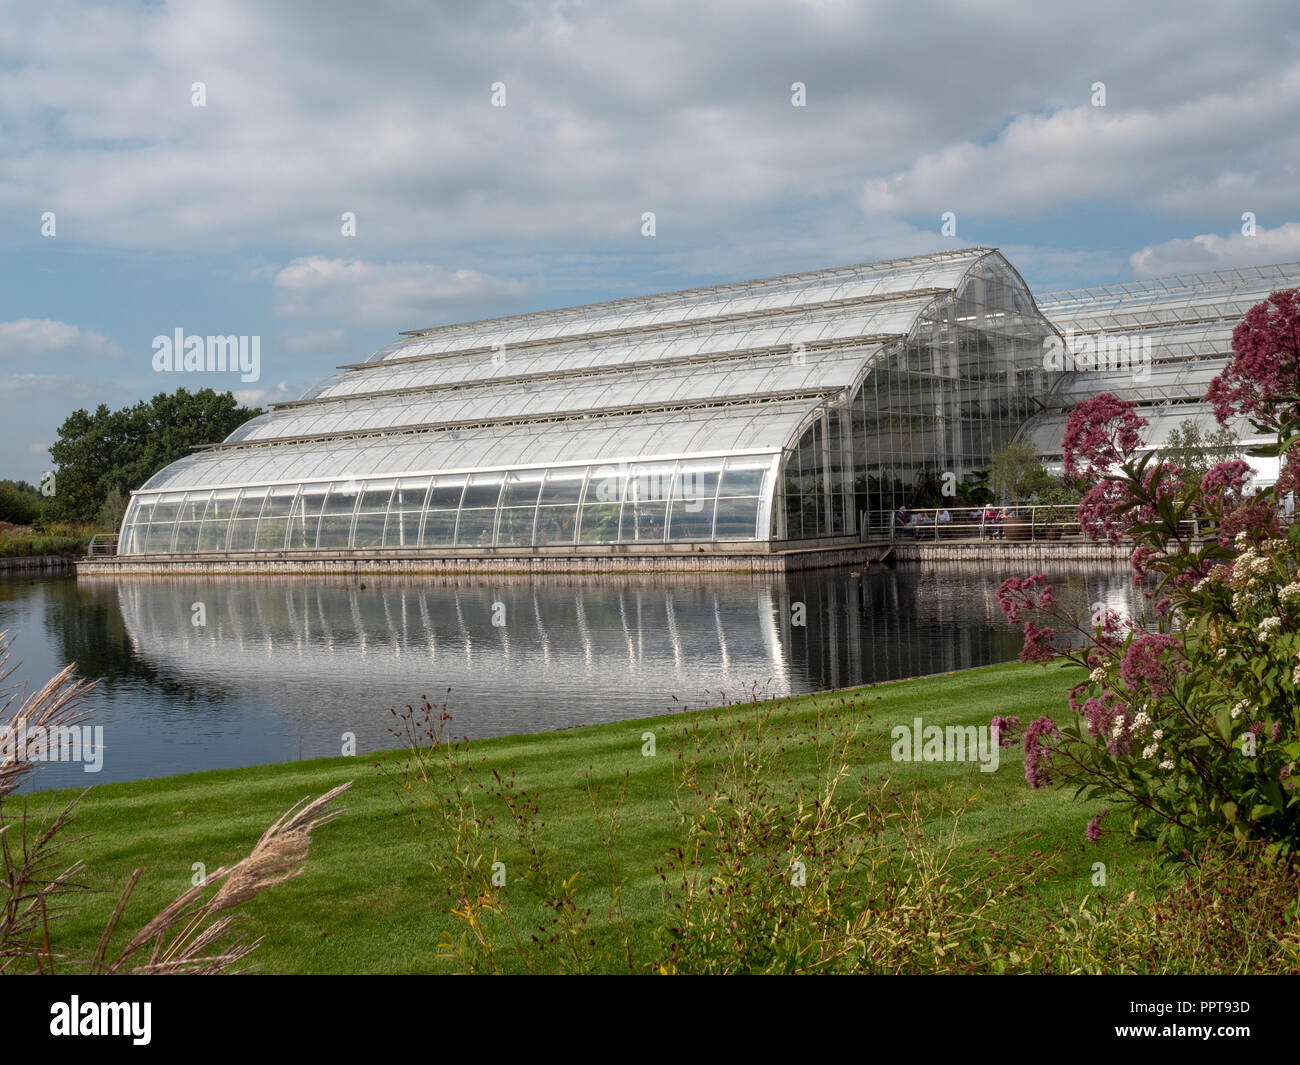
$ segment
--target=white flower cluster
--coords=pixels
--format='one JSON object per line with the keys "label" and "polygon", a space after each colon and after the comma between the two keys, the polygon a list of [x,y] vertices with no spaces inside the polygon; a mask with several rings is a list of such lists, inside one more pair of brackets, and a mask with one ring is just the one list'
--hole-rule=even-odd
{"label": "white flower cluster", "polygon": [[1221,661],[1225,659],[1227,655],[1227,648],[1219,648],[1216,654],[1216,659]]}
{"label": "white flower cluster", "polygon": [[1264,619],[1261,623],[1258,632],[1258,638],[1262,641],[1266,641],[1273,636],[1282,624],[1281,618],[1276,616],[1271,616]]}
{"label": "white flower cluster", "polygon": [[1103,685],[1108,681],[1108,674],[1104,667],[1097,667],[1092,670],[1089,676],[1090,682]]}
{"label": "white flower cluster", "polygon": [[1235,573],[1248,573],[1253,580],[1267,575],[1271,562],[1269,558],[1259,554],[1255,548],[1251,547],[1242,552],[1237,558],[1234,568]]}
{"label": "white flower cluster", "polygon": [[1165,760],[1159,763],[1159,768],[1166,770],[1172,770],[1174,767],[1174,762],[1170,759],[1166,758]]}
{"label": "white flower cluster", "polygon": [[[1152,743],[1143,749],[1142,754],[1143,759],[1152,759],[1158,754],[1159,742],[1165,734],[1163,729],[1157,728],[1151,734]],[[1143,723],[1144,727],[1149,725],[1153,722],[1143,709],[1135,717],[1133,721],[1134,731],[1138,731],[1139,722]],[[1167,767],[1162,762],[1161,768],[1168,768],[1172,766],[1171,761]]]}
{"label": "white flower cluster", "polygon": [[1234,720],[1238,719],[1243,711],[1247,708],[1249,704],[1247,700],[1241,700],[1233,706],[1230,712],[1230,716]]}
{"label": "white flower cluster", "polygon": [[[1145,708],[1138,711],[1131,722],[1131,726],[1134,733],[1143,732],[1147,730],[1153,722]],[[1155,737],[1159,739],[1159,732]]]}
{"label": "white flower cluster", "polygon": [[1200,591],[1207,585],[1216,579],[1218,571],[1213,569],[1211,572],[1199,580],[1193,587],[1193,591]]}

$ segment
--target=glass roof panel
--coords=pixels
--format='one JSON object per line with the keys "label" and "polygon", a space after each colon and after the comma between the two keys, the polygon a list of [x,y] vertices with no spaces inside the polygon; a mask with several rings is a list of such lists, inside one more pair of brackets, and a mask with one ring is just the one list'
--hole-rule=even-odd
{"label": "glass roof panel", "polygon": [[833,389],[847,386],[873,352],[876,348],[804,352],[802,365],[795,365],[789,352],[744,359],[692,364],[667,373],[656,369],[610,372],[589,377],[550,379],[498,384],[489,381],[455,391],[365,399],[303,407],[288,407],[249,422],[237,439],[260,440],[396,426],[433,425],[456,421],[527,416],[564,411],[589,411],[640,404],[713,399],[718,397],[753,395],[799,387]]}
{"label": "glass roof panel", "polygon": [[971,263],[988,253],[988,249],[972,248],[900,260],[767,279],[531,314],[487,322],[474,322],[438,327],[416,337],[406,338],[372,357],[372,361],[398,361],[420,350],[450,351],[500,342],[508,344],[544,337],[572,336],[672,322],[714,318],[724,314],[753,313],[782,307],[883,294],[902,294],[918,288],[953,288]]}
{"label": "glass roof panel", "polygon": [[387,475],[480,467],[577,464],[601,458],[626,460],[696,451],[725,452],[736,448],[778,451],[813,404],[809,401],[746,404],[692,412],[675,411],[604,418],[576,425],[570,422],[498,426],[444,433],[403,435],[378,442],[340,441],[328,445],[294,444],[195,454],[172,464],[149,482],[149,490],[240,485],[250,483],[309,479],[316,476]]}

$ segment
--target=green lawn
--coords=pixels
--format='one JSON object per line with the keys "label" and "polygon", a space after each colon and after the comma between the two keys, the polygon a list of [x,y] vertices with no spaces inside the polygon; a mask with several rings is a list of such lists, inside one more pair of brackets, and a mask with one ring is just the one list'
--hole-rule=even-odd
{"label": "green lawn", "polygon": [[[244,856],[266,827],[296,801],[352,779],[343,816],[317,831],[307,869],[298,879],[271,889],[248,906],[243,930],[266,939],[252,958],[263,971],[297,973],[377,973],[441,971],[449,964],[436,956],[447,925],[444,896],[429,866],[427,845],[377,764],[398,757],[392,754],[310,761],[97,786],[84,798],[73,834],[89,834],[68,852],[86,862],[85,882],[102,892],[83,897],[77,912],[55,924],[54,949],[82,951],[92,947],[126,877],[138,865],[146,870],[122,924],[132,932],[190,883],[194,862],[212,869]],[[1044,861],[1037,887],[1046,902],[1092,893],[1092,863],[1107,864],[1107,893],[1148,895],[1164,878],[1150,848],[1109,833],[1098,846],[1084,842],[1083,826],[1100,804],[1084,805],[1058,790],[1030,791],[1024,781],[1019,750],[1004,751],[1000,771],[983,774],[975,763],[894,763],[889,756],[889,728],[919,716],[928,724],[986,724],[994,713],[1020,716],[1024,725],[1044,713],[1059,712],[1076,672],[1012,664],[781,702],[771,723],[788,737],[789,783],[815,774],[808,737],[816,698],[824,707],[838,702],[868,740],[862,773],[920,786],[936,805],[935,828],[956,809],[965,810],[959,828],[962,854],[990,848],[1023,856],[1062,849],[1053,862]],[[648,962],[662,894],[654,867],[674,838],[672,763],[693,726],[704,739],[717,738],[739,717],[753,716],[754,708],[742,707],[474,742],[471,748],[483,779],[493,769],[539,797],[540,816],[556,868],[577,877],[597,935],[608,914],[609,865],[583,784],[586,772],[600,785],[607,806],[621,782],[626,790],[615,847],[629,921]],[[642,733],[655,732],[657,756],[642,756]],[[70,791],[33,795],[33,803],[64,800]]]}

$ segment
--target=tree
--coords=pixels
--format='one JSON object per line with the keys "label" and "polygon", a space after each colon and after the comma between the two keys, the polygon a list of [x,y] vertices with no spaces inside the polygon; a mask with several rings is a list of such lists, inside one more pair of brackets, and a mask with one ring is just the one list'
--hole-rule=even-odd
{"label": "tree", "polygon": [[151,400],[112,412],[102,403],[92,415],[79,408],[58,429],[58,439],[49,449],[55,464],[55,492],[49,502],[45,517],[57,520],[90,522],[98,519],[114,489],[122,495],[143,485],[154,473],[190,452],[194,446],[220,442],[239,426],[262,411],[239,406],[230,392],[218,393],[208,388],[192,393],[183,388],[170,395],[160,393]]}
{"label": "tree", "polygon": [[993,453],[989,469],[988,480],[994,494],[1003,503],[1022,502],[1037,490],[1047,488],[1052,481],[1050,474],[1043,468],[1036,449],[1030,443],[1023,441],[1012,441]]}
{"label": "tree", "polygon": [[0,521],[11,523],[17,525],[31,525],[38,521],[44,508],[44,499],[35,487],[24,481],[0,480]]}
{"label": "tree", "polygon": [[108,489],[104,503],[97,517],[98,525],[115,530],[119,529],[130,499],[115,485]]}
{"label": "tree", "polygon": [[1077,504],[1083,499],[1087,487],[1083,482],[1067,476],[1055,477],[1048,475],[1035,493],[1035,502],[1045,505],[1063,506]]}
{"label": "tree", "polygon": [[1225,426],[1205,433],[1194,418],[1186,418],[1170,432],[1164,446],[1159,449],[1158,459],[1172,463],[1180,468],[1182,481],[1188,491],[1195,489],[1209,470],[1223,461],[1241,457],[1242,451],[1234,431]]}

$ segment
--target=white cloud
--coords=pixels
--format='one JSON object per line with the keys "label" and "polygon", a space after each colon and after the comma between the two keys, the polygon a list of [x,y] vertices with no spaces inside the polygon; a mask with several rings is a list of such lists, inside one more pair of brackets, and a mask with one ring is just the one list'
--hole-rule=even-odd
{"label": "white cloud", "polygon": [[[860,197],[868,210],[939,215],[942,210],[1027,213],[1084,200],[1153,205],[1168,211],[1278,210],[1292,203],[1300,134],[1294,120],[1300,76],[1286,0],[1193,5],[1191,12],[1136,11],[1128,0],[1025,10],[997,0],[935,18],[914,4],[701,6],[689,0],[636,0],[608,5],[381,6],[367,15],[369,34],[355,34],[352,7],[326,1],[307,7],[240,2],[91,7],[51,0],[9,11],[0,48],[0,204],[21,213],[57,210],[61,229],[87,241],[146,246],[298,246],[327,256],[408,259],[431,244],[555,242],[640,250],[640,212],[656,210],[664,250],[732,246],[757,227],[788,237],[819,231],[832,243],[838,226],[807,214],[823,210],[839,220]],[[1086,107],[1089,85],[1100,76],[1108,83],[1108,108]],[[789,86],[796,79],[808,84],[808,106],[791,107]],[[508,107],[490,107],[490,85],[506,82]],[[356,240],[340,235],[341,212],[357,214]],[[190,106],[190,85],[207,86],[207,107]]]}
{"label": "white cloud", "polygon": [[26,395],[41,393],[63,393],[78,384],[71,374],[22,373],[0,377],[0,392],[8,392]]}
{"label": "white cloud", "polygon": [[79,355],[88,358],[119,358],[123,352],[117,345],[99,332],[84,330],[72,324],[45,319],[26,318],[0,324],[0,358],[18,359],[28,357],[42,357],[57,354]]}
{"label": "white cloud", "polygon": [[1144,278],[1176,273],[1206,271],[1214,269],[1300,261],[1300,223],[1290,222],[1273,229],[1257,228],[1254,236],[1247,236],[1239,232],[1224,237],[1214,234],[1203,234],[1187,239],[1176,239],[1145,247],[1131,256],[1130,264],[1135,277]]}
{"label": "white cloud", "polygon": [[1149,107],[1079,105],[1050,113],[1018,115],[988,144],[965,139],[924,155],[897,174],[864,182],[859,202],[865,212],[942,212],[1032,215],[1078,202],[1117,200],[1129,207],[1140,205],[1172,213],[1295,209],[1295,170],[1300,161],[1300,129],[1292,120],[1300,105],[1300,63],[1255,73],[1235,89]]}
{"label": "white cloud", "polygon": [[288,381],[282,381],[270,388],[233,390],[232,395],[238,404],[248,407],[265,407],[268,403],[284,402],[296,399],[303,393],[303,387],[291,387]]}
{"label": "white cloud", "polygon": [[345,331],[341,329],[322,329],[288,335],[283,340],[281,347],[288,354],[316,354],[338,351],[345,343]]}
{"label": "white cloud", "polygon": [[413,262],[379,263],[314,256],[297,259],[274,274],[277,316],[308,317],[385,324],[399,328],[421,328],[449,315],[458,318],[473,317],[474,309],[505,299],[521,297],[528,289],[520,280],[497,278],[472,270],[449,270],[430,264]]}

